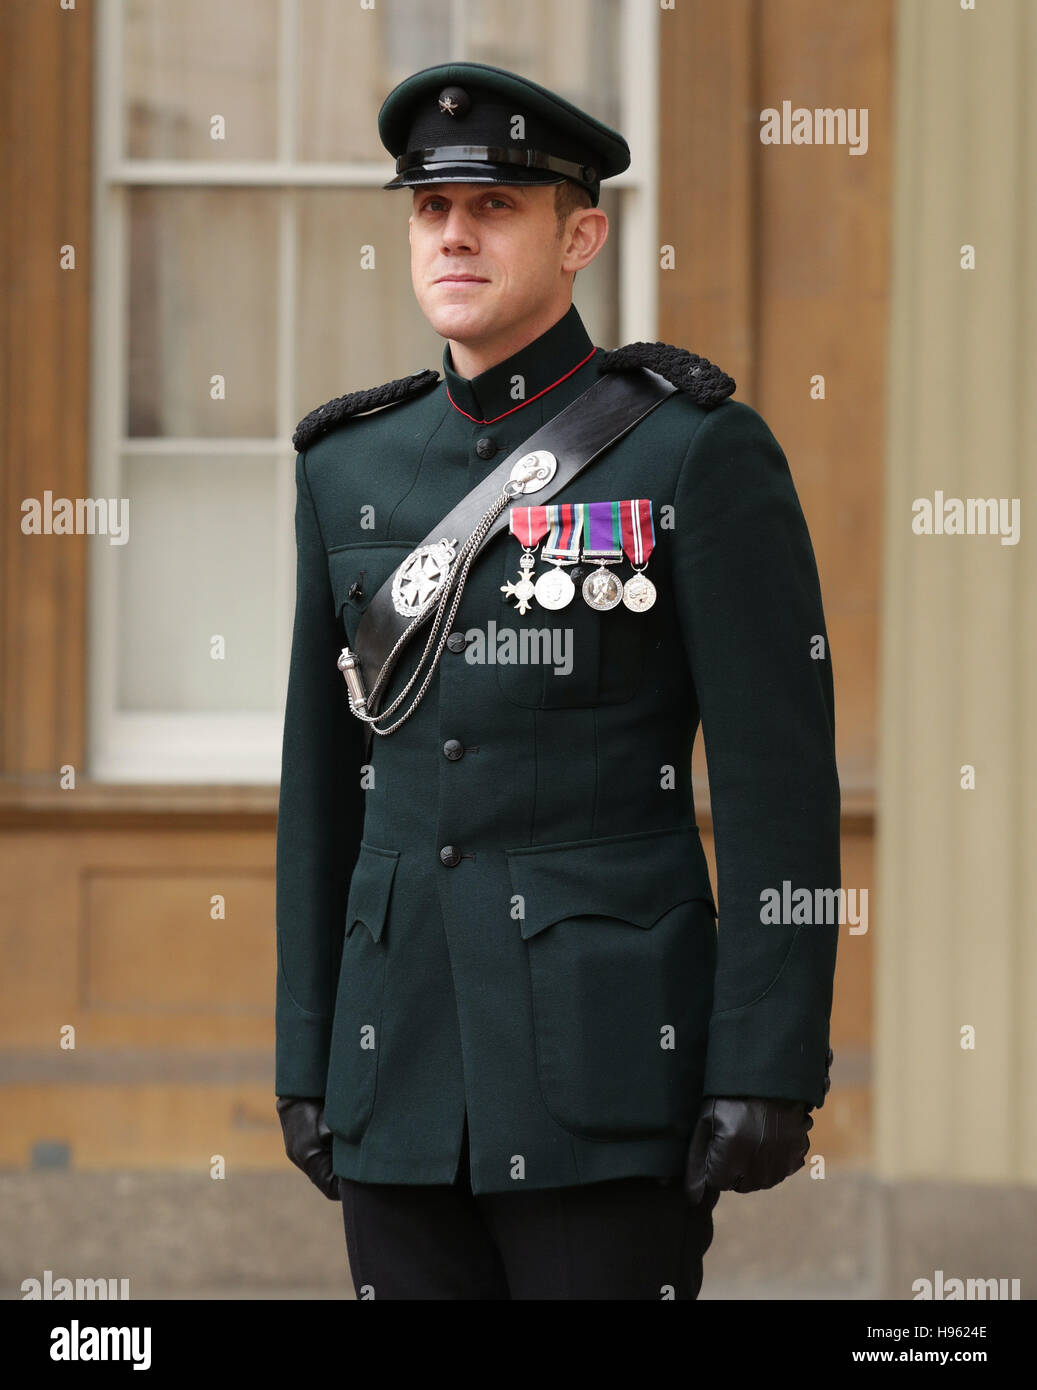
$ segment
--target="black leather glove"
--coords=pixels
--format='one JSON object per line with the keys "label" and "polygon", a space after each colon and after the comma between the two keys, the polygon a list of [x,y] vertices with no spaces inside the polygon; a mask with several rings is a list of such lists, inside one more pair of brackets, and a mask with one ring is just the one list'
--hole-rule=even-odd
{"label": "black leather glove", "polygon": [[805,1102],[784,1099],[704,1097],[689,1149],[684,1186],[693,1203],[701,1202],[707,1187],[720,1191],[731,1190],[744,1193],[773,1187],[804,1165],[813,1121]]}
{"label": "black leather glove", "polygon": [[340,1201],[339,1182],[332,1169],[332,1134],[324,1119],[324,1098],[277,1097],[276,1108],[281,1121],[287,1157],[331,1200]]}

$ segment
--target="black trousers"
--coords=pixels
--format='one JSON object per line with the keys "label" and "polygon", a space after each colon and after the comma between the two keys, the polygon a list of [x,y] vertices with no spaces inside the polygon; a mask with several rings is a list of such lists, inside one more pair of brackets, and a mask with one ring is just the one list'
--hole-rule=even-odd
{"label": "black trousers", "polygon": [[339,1178],[348,1257],[357,1299],[695,1300],[699,1295],[703,1274],[702,1262],[713,1236],[713,1210],[719,1194],[710,1188],[701,1204],[693,1205],[683,1190],[682,1178],[631,1177],[574,1187],[475,1195],[471,1192],[466,1119],[458,1176],[453,1185],[370,1184]]}

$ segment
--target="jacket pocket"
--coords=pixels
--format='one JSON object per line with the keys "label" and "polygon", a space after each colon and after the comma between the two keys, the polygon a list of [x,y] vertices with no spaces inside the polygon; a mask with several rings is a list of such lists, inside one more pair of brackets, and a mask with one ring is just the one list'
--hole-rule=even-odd
{"label": "jacket pocket", "polygon": [[329,1126],[352,1143],[359,1140],[367,1127],[375,1100],[387,947],[383,939],[399,853],[362,842],[350,885],[330,1051],[325,1113]]}
{"label": "jacket pocket", "polygon": [[716,958],[715,906],[704,855],[694,826],[506,851],[513,891],[521,896],[520,932],[527,945],[538,1073],[545,1105],[559,1124],[576,1135],[605,1140],[669,1133],[690,1134],[702,1088]]}
{"label": "jacket pocket", "polygon": [[[623,702],[632,698],[640,687],[644,668],[645,614],[634,614],[621,603],[612,610],[601,612],[591,609],[582,596],[580,582],[570,603],[563,609],[547,610],[534,603],[521,615],[514,601],[501,592],[494,616],[496,622],[498,683],[502,693],[517,706],[542,709],[583,707]],[[503,559],[499,561],[500,585],[518,579],[520,550],[513,537],[500,549]],[[538,559],[533,575],[537,578],[548,566]],[[511,632],[515,637],[502,639],[501,634]],[[615,567],[621,575],[626,566]]]}
{"label": "jacket pocket", "polygon": [[329,576],[334,597],[336,617],[341,619],[349,641],[353,641],[359,619],[382,584],[391,578],[397,568],[420,541],[370,540],[336,547],[327,552]]}

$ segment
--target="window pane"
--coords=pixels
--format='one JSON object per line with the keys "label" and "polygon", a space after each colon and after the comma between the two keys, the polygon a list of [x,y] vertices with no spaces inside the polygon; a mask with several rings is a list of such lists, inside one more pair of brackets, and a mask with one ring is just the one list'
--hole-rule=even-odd
{"label": "window pane", "polygon": [[298,158],[304,161],[385,161],[391,177],[391,159],[377,135],[377,112],[392,87],[415,70],[450,60],[450,0],[410,0],[404,6],[391,0],[370,10],[341,0],[299,0],[299,30]]}
{"label": "window pane", "polygon": [[[444,343],[422,316],[412,291],[407,223],[412,201],[409,191],[356,190],[341,189],[299,193],[297,287],[296,420],[332,397],[378,384],[427,367],[439,369]],[[374,247],[375,269],[361,269],[361,247]]]}
{"label": "window pane", "polygon": [[[465,58],[510,69],[551,88],[615,127],[621,122],[618,53],[620,0],[526,0],[517,24],[514,0],[486,0],[459,6],[448,0],[410,0],[407,4],[387,3],[368,10],[336,0],[300,0],[298,156],[303,160],[390,160],[377,135],[377,113],[389,90],[412,73],[435,64],[449,62],[463,51]],[[465,34],[451,37],[451,17],[460,16]]]}
{"label": "window pane", "polygon": [[[127,430],[129,436],[273,437],[276,433],[277,282],[276,278],[278,193],[248,189],[134,188],[128,191],[130,217]],[[213,376],[224,377],[225,399],[211,399]]]}
{"label": "window pane", "polygon": [[[127,457],[124,469],[124,493],[129,499],[130,540],[114,550],[118,568],[119,708],[135,712],[270,711],[278,707],[280,653],[273,651],[271,615],[281,596],[274,558],[279,522],[275,513],[275,471],[280,465],[272,459],[219,456]],[[215,634],[225,639],[225,658],[213,660],[211,644]]]}
{"label": "window pane", "polygon": [[[129,158],[224,160],[271,159],[277,155],[277,0],[189,0],[126,0],[124,42],[124,147]],[[225,139],[212,139],[212,117],[221,116],[225,123]]]}
{"label": "window pane", "polygon": [[481,0],[466,7],[465,57],[469,60],[487,63],[516,72],[558,93],[614,128],[621,128],[619,49],[619,0],[525,0],[519,18],[513,0]]}

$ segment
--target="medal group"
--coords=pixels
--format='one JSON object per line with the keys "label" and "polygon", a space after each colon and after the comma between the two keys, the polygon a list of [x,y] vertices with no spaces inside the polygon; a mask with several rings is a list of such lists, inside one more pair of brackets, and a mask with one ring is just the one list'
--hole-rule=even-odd
{"label": "medal group", "polygon": [[[656,601],[656,588],[643,572],[656,543],[651,500],[646,499],[511,507],[509,521],[510,531],[521,543],[523,552],[519,560],[520,578],[500,586],[506,597],[515,599],[518,612],[524,615],[534,601],[547,610],[561,610],[574,599],[577,585],[565,567],[590,563],[598,566],[583,578],[580,591],[585,602],[596,611],[608,611],[621,603],[633,612],[645,612]],[[624,582],[609,567],[621,564],[625,556],[635,572]],[[534,580],[535,551],[542,540],[541,559],[551,566]]]}

